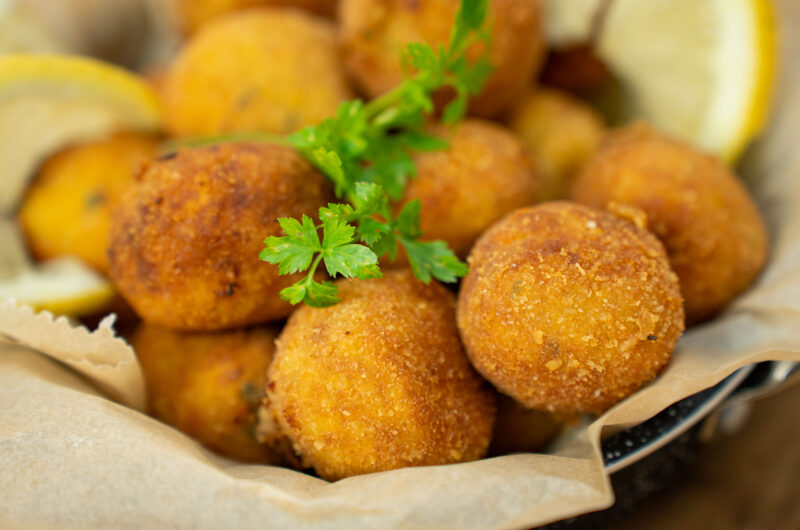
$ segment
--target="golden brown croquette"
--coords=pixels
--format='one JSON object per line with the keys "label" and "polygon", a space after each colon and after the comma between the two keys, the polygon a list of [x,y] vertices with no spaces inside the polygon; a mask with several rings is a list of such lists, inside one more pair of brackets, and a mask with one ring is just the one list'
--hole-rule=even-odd
{"label": "golden brown croquette", "polygon": [[452,130],[442,126],[435,128],[433,132],[447,140],[450,146],[444,150],[418,153],[415,157],[418,175],[409,182],[402,204],[417,198],[421,203],[421,228],[426,240],[444,240],[462,258],[466,257],[473,243],[485,229],[511,211],[534,203],[537,190],[537,174],[530,156],[522,142],[502,126],[484,120],[468,119]]}
{"label": "golden brown croquette", "polygon": [[[434,45],[447,45],[458,6],[458,0],[342,0],[339,9],[342,39],[348,71],[361,89],[370,97],[375,97],[400,83],[403,78],[402,55],[408,43],[424,42]],[[489,5],[488,24],[493,38],[489,58],[495,68],[482,92],[470,103],[470,111],[479,116],[494,117],[503,112],[528,89],[541,65],[544,55],[544,44],[541,26],[541,16],[538,0],[495,0]],[[485,52],[482,44],[469,52],[477,56]]]}
{"label": "golden brown croquette", "polygon": [[235,13],[211,22],[195,34],[174,60],[164,80],[161,92],[164,104],[165,124],[169,132],[177,136],[211,135],[239,131],[258,131],[277,134],[291,133],[305,126],[313,125],[334,114],[340,102],[351,97],[339,57],[335,29],[331,22],[294,10],[262,8]]}
{"label": "golden brown croquette", "polygon": [[567,93],[551,89],[541,88],[527,94],[511,114],[510,127],[524,142],[531,152],[540,177],[538,199],[542,201],[562,199],[568,197],[572,185],[582,167],[597,148],[604,129],[602,118],[590,107]]}
{"label": "golden brown croquette", "polygon": [[144,320],[176,329],[206,331],[224,329],[284,318],[293,308],[279,297],[279,291],[297,281],[299,275],[279,276],[277,266],[260,261],[258,256],[266,237],[281,234],[276,218],[313,215],[333,197],[322,175],[290,148],[264,143],[226,143],[197,149],[183,149],[150,165],[113,214],[110,247],[111,276],[123,296]]}
{"label": "golden brown croquette", "polygon": [[156,156],[158,142],[153,137],[132,133],[121,133],[104,140],[69,147],[50,158],[42,167],[23,203],[19,216],[21,226],[34,256],[42,260],[64,255],[76,255],[102,274],[108,274],[109,265],[107,255],[110,215],[125,188],[133,182],[136,173]]}
{"label": "golden brown croquette", "polygon": [[291,316],[279,339],[274,361],[269,371],[267,395],[279,427],[288,435],[306,466],[313,466],[322,478],[333,480],[353,475],[405,467],[469,461],[482,457],[489,445],[495,411],[494,394],[472,369],[463,351],[455,324],[453,295],[437,283],[422,284],[408,271],[393,271],[376,280],[345,280],[338,282],[342,302],[322,310],[303,306]]}
{"label": "golden brown croquette", "polygon": [[256,412],[264,397],[267,369],[274,352],[274,341],[278,333],[277,328],[259,328],[213,333],[182,333],[144,323],[135,332],[132,343],[143,370],[147,388],[150,413],[155,417],[179,429],[216,452],[237,460],[273,464],[283,463],[284,456],[271,445],[256,442],[255,431],[257,421]]}
{"label": "golden brown croquette", "polygon": [[565,413],[602,412],[657,376],[667,363],[685,324],[677,276],[671,271],[663,246],[651,233],[609,213],[569,202],[551,202],[514,212],[488,230],[477,242],[469,258],[470,271],[463,282],[458,303],[458,324],[465,347],[475,367],[502,392],[532,408]]}
{"label": "golden brown croquette", "polygon": [[759,211],[745,188],[725,165],[714,157],[699,152],[689,145],[664,136],[641,122],[618,130],[605,139],[599,151],[586,165],[574,188],[573,199],[602,209],[612,202],[638,207],[646,213],[649,227],[662,241],[670,258],[670,263],[680,280],[688,323],[695,323],[710,318],[722,309],[753,282],[765,263],[768,249],[768,235]]}

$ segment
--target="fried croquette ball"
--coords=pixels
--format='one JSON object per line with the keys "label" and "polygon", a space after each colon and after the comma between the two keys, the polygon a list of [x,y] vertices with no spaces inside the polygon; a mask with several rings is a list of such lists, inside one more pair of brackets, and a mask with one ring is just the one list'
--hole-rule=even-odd
{"label": "fried croquette ball", "polygon": [[237,460],[274,464],[283,462],[282,454],[268,444],[259,443],[255,438],[256,413],[264,397],[267,369],[272,358],[277,330],[270,328],[257,328],[224,332],[191,334],[178,332],[143,323],[135,332],[132,343],[142,367],[147,387],[150,413],[155,417],[179,429],[216,452]]}
{"label": "fried croquette ball", "polygon": [[444,150],[418,153],[415,157],[418,174],[408,184],[402,204],[417,198],[421,203],[420,221],[425,240],[445,240],[459,257],[466,257],[472,245],[484,230],[508,213],[518,208],[532,204],[535,200],[538,180],[531,157],[521,141],[501,126],[486,121],[472,119],[463,121],[454,132],[444,127],[437,127],[433,131],[448,141],[449,147]]}
{"label": "fried croquette ball", "polygon": [[663,247],[654,235],[626,220],[599,210],[568,202],[551,202],[514,212],[488,230],[475,245],[469,259],[470,271],[463,282],[458,303],[458,324],[465,347],[475,367],[502,392],[531,408],[569,414],[602,412],[657,376],[666,364],[683,329],[684,316],[677,278],[671,270]]}
{"label": "fried croquette ball", "polygon": [[266,237],[281,234],[276,218],[313,215],[332,198],[324,178],[291,148],[264,143],[225,143],[197,149],[183,149],[150,165],[138,182],[124,197],[112,217],[110,257],[112,278],[123,296],[143,319],[167,327],[184,330],[210,331],[258,323],[287,317],[292,307],[279,297],[279,291],[301,279],[298,275],[279,276],[277,266],[260,261],[258,257]]}
{"label": "fried croquette ball", "polygon": [[489,455],[501,455],[524,452],[535,452],[543,450],[549,443],[553,441],[562,429],[562,423],[553,414],[539,410],[529,409],[511,398],[500,394],[497,403],[498,408],[493,437],[489,451]]}
{"label": "fried croquette ball", "polygon": [[338,282],[341,302],[324,310],[302,306],[290,318],[278,340],[275,357],[268,376],[267,397],[281,431],[288,435],[305,466],[312,466],[323,479],[334,480],[353,475],[405,467],[469,461],[481,458],[489,445],[495,411],[494,394],[469,365],[460,342],[455,324],[453,295],[439,284],[424,285],[408,271],[394,271],[377,280],[346,280]]}
{"label": "fried croquette ball", "polygon": [[746,189],[732,173],[716,158],[703,154],[686,144],[664,136],[640,122],[612,133],[598,152],[586,165],[573,190],[573,198],[582,203],[602,208],[611,203],[628,204],[642,209],[647,215],[649,229],[659,237],[665,246],[673,269],[679,276],[688,323],[696,323],[712,317],[754,281],[765,263],[768,248],[768,237],[762,217]]}
{"label": "fried croquette ball", "polygon": [[602,118],[589,106],[566,93],[551,89],[542,88],[529,93],[513,111],[510,121],[510,128],[521,138],[532,153],[540,178],[540,189],[538,197],[541,201],[567,198],[572,185],[580,170],[597,148],[604,129]]}
{"label": "fried croquette ball", "polygon": [[180,25],[184,32],[191,33],[209,21],[230,12],[257,7],[294,7],[310,11],[320,15],[331,17],[335,14],[337,0],[173,0],[173,2]]}
{"label": "fried croquette ball", "polygon": [[109,267],[107,255],[110,217],[124,189],[133,182],[135,174],[157,155],[158,145],[156,138],[134,133],[121,133],[103,140],[70,147],[51,157],[42,167],[23,203],[19,215],[20,223],[33,254],[39,259],[48,259],[64,255],[75,255],[103,274],[107,274]]}
{"label": "fried croquette ball", "polygon": [[[438,46],[447,44],[459,4],[458,0],[342,0],[339,9],[342,39],[347,67],[354,80],[368,96],[374,97],[387,91],[401,82],[403,78],[402,55],[408,43],[423,42]],[[470,102],[470,112],[485,117],[494,117],[506,110],[515,100],[522,96],[534,79],[541,66],[544,56],[544,44],[541,26],[541,15],[538,0],[495,0],[490,3],[488,20],[492,41],[489,59],[494,68],[482,92]],[[477,45],[469,51],[472,56],[481,56],[485,51],[483,45]]]}
{"label": "fried croquette ball", "polygon": [[339,57],[335,29],[332,23],[295,10],[263,8],[234,13],[204,26],[184,47],[173,62],[164,80],[162,94],[167,129],[176,136],[210,135],[238,131],[257,131],[279,134],[291,133],[305,126],[316,124],[335,113],[339,103],[351,97]]}

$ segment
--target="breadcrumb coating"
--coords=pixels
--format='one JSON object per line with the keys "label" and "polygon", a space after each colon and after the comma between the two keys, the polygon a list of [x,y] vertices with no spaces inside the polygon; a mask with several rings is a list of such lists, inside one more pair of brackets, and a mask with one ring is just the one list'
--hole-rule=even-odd
{"label": "breadcrumb coating", "polygon": [[267,396],[279,426],[290,438],[306,466],[313,466],[321,477],[332,480],[354,475],[411,466],[433,465],[474,460],[483,456],[490,442],[495,411],[494,394],[470,366],[460,343],[455,323],[453,295],[438,283],[422,284],[408,271],[393,271],[376,280],[345,280],[338,282],[342,302],[322,310],[302,306],[290,318],[278,341],[276,356],[268,374]]}
{"label": "breadcrumb coating", "polygon": [[601,413],[657,376],[667,363],[684,326],[684,316],[677,278],[671,270],[663,247],[653,235],[631,223],[599,210],[568,202],[549,202],[535,207],[518,210],[490,228],[475,245],[469,259],[470,271],[463,282],[458,301],[458,325],[467,352],[475,367],[502,392],[532,408],[563,413]]}
{"label": "breadcrumb coating", "polygon": [[[402,54],[407,43],[424,42],[437,46],[447,44],[458,6],[458,0],[341,0],[339,14],[346,65],[350,74],[361,89],[370,97],[378,96],[400,83],[403,78]],[[541,25],[541,14],[538,0],[495,0],[490,3],[488,22],[492,37],[492,46],[489,58],[495,69],[481,92],[470,104],[470,112],[483,117],[495,117],[507,109],[523,94],[533,81],[543,62],[545,49]],[[470,52],[474,58],[484,53],[483,45],[476,45]]]}
{"label": "breadcrumb coating", "polygon": [[269,445],[257,442],[255,436],[256,412],[264,396],[267,369],[274,352],[274,341],[278,334],[278,328],[256,328],[226,332],[193,334],[177,332],[145,323],[138,328],[133,338],[132,343],[143,370],[147,387],[150,414],[193,437],[216,452],[237,460],[270,464],[283,463],[284,457]]}
{"label": "breadcrumb coating", "polygon": [[611,202],[638,207],[647,214],[649,229],[659,237],[665,246],[673,269],[679,276],[688,323],[696,323],[714,316],[754,281],[765,264],[768,250],[768,235],[761,215],[746,189],[730,170],[716,158],[702,153],[685,143],[666,137],[644,124],[637,123],[614,132],[605,139],[600,149],[585,167],[575,186],[572,196],[578,202],[605,209]]}
{"label": "breadcrumb coating", "polygon": [[492,224],[511,211],[534,203],[538,184],[537,174],[530,156],[523,143],[502,126],[483,120],[467,119],[454,130],[443,126],[435,127],[432,132],[446,139],[450,146],[444,150],[418,153],[415,157],[418,175],[409,182],[402,204],[414,199],[421,200],[421,229],[425,240],[445,240],[460,258],[465,258],[475,240]]}
{"label": "breadcrumb coating", "polygon": [[231,14],[207,24],[189,40],[172,63],[165,77],[161,91],[166,129],[175,136],[211,135],[239,131],[258,131],[277,134],[288,134],[306,126],[313,125],[335,114],[338,104],[353,96],[346,81],[338,50],[335,26],[330,22],[296,10],[261,8]]}
{"label": "breadcrumb coating", "polygon": [[279,276],[278,266],[259,261],[265,237],[282,234],[276,218],[316,215],[317,209],[334,199],[325,179],[291,148],[263,143],[228,143],[195,149],[183,149],[150,165],[122,200],[112,217],[110,257],[112,279],[123,296],[143,319],[167,327],[184,330],[212,331],[285,318],[293,308],[279,297],[280,290],[299,280],[300,274]]}
{"label": "breadcrumb coating", "polygon": [[134,180],[136,174],[157,155],[158,140],[154,137],[133,133],[119,133],[107,139],[66,148],[45,162],[24,201],[19,214],[20,223],[34,256],[43,260],[65,255],[76,255],[103,274],[108,274],[109,265],[107,256],[110,216],[123,192]]}

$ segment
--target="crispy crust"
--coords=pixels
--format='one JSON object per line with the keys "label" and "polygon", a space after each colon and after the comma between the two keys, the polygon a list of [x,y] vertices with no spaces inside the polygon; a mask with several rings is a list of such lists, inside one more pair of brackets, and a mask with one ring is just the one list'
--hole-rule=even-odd
{"label": "crispy crust", "polygon": [[419,176],[410,181],[401,204],[417,198],[421,201],[421,228],[426,240],[444,240],[463,259],[475,241],[485,229],[514,209],[532,204],[536,197],[538,179],[532,160],[525,146],[507,130],[494,123],[473,119],[465,121],[453,132],[444,127],[437,127],[434,132],[447,139],[450,144],[447,150],[419,153],[415,157]]}
{"label": "crispy crust", "polygon": [[657,376],[670,359],[671,353],[682,331],[684,318],[677,277],[670,269],[663,247],[652,234],[608,213],[568,202],[552,202],[516,211],[488,230],[474,247],[469,260],[471,269],[463,283],[458,302],[458,324],[465,347],[475,367],[502,392],[533,408],[565,413],[602,412]]}
{"label": "crispy crust", "polygon": [[661,135],[642,123],[624,128],[609,135],[598,152],[586,165],[573,190],[573,199],[603,209],[613,202],[635,206],[646,212],[649,228],[664,242],[672,267],[680,279],[688,322],[693,323],[708,319],[721,310],[754,281],[765,263],[768,249],[768,237],[762,217],[746,189],[730,171],[714,157],[700,153],[688,145]]}
{"label": "crispy crust", "polygon": [[143,319],[171,328],[187,330],[218,330],[283,318],[291,312],[291,306],[279,298],[279,291],[298,280],[299,275],[279,276],[277,266],[260,261],[258,255],[266,237],[280,234],[277,218],[313,214],[333,197],[322,176],[292,149],[269,144],[237,143],[180,151],[173,157],[154,162],[124,198],[112,219],[110,258],[112,278],[121,293]]}
{"label": "crispy crust", "polygon": [[134,335],[132,342],[143,370],[148,390],[149,412],[157,418],[185,432],[213,450],[231,458],[244,461],[274,464],[283,463],[285,458],[267,444],[258,443],[255,438],[256,412],[263,398],[267,369],[274,352],[274,341],[278,334],[278,328],[257,328],[218,333],[186,334],[143,323]]}
{"label": "crispy crust", "polygon": [[[342,0],[339,7],[342,40],[347,68],[357,85],[370,97],[374,97],[390,89],[402,80],[403,70],[400,59],[406,43],[423,42],[446,45],[458,5],[457,0]],[[500,114],[522,95],[533,81],[542,64],[545,51],[541,27],[541,15],[538,0],[494,0],[490,6],[489,17],[493,40],[490,59],[495,69],[481,94],[470,103],[470,111],[479,116],[494,117]],[[470,52],[476,55],[482,53],[481,47],[477,46]]]}
{"label": "crispy crust", "polygon": [[267,394],[281,429],[293,440],[296,452],[325,479],[333,480],[353,475],[410,466],[431,465],[474,460],[484,455],[490,441],[495,409],[493,393],[471,368],[461,346],[455,324],[453,295],[435,282],[427,286],[418,282],[408,271],[395,271],[378,280],[346,280],[338,282],[342,301],[327,309],[300,308],[293,314],[278,341],[275,360],[269,371]]}
{"label": "crispy crust", "polygon": [[207,135],[235,131],[260,131],[278,134],[291,133],[305,126],[313,125],[334,114],[340,102],[351,98],[338,51],[335,26],[328,21],[294,10],[261,8],[228,15],[205,26],[187,43],[173,62],[164,80],[162,94],[167,129],[175,136]]}

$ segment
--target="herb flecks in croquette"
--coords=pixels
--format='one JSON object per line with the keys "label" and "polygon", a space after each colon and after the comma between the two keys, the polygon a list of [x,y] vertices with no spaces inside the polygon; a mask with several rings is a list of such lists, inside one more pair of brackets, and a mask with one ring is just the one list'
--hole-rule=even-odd
{"label": "herb flecks in croquette", "polygon": [[281,291],[282,298],[295,304],[301,301],[316,308],[338,303],[337,288],[332,282],[319,282],[313,279],[317,268],[323,262],[331,275],[366,279],[380,276],[377,259],[385,254],[394,261],[400,244],[404,248],[414,275],[426,284],[432,278],[451,283],[466,274],[467,268],[442,241],[420,241],[420,202],[411,200],[393,217],[388,200],[402,198],[408,181],[417,171],[411,152],[443,149],[448,143],[425,133],[426,117],[434,112],[433,93],[444,87],[453,89],[457,97],[444,108],[442,120],[453,124],[465,115],[469,95],[479,93],[492,68],[485,56],[473,62],[468,60],[466,52],[475,42],[488,42],[488,34],[483,28],[489,4],[488,0],[461,0],[448,46],[435,47],[417,42],[407,47],[405,61],[418,72],[392,90],[368,103],[357,100],[341,104],[335,117],[291,135],[288,141],[333,182],[337,197],[346,199],[350,204],[333,204],[319,210],[319,225],[309,218],[280,220],[285,236],[268,238],[260,255],[262,260],[279,265],[281,274],[308,271],[306,278]]}

